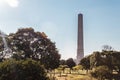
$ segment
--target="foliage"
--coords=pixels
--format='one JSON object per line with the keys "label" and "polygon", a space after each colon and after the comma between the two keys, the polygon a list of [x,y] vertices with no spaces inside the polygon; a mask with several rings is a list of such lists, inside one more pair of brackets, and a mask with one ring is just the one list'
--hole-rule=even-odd
{"label": "foliage", "polygon": [[25,60],[21,60],[19,61],[11,60],[7,60],[3,62],[0,63],[0,80],[48,80],[47,76],[46,78],[46,73],[44,67],[42,66],[41,65],[39,62],[29,59]]}
{"label": "foliage", "polygon": [[80,72],[78,71],[83,70],[83,66],[81,65],[77,65],[73,67],[73,70],[79,74]]}
{"label": "foliage", "polygon": [[99,80],[108,79],[112,78],[111,77],[111,74],[109,68],[106,66],[99,66],[98,68],[97,66],[93,72],[91,72],[91,75]]}
{"label": "foliage", "polygon": [[82,68],[87,70],[90,69],[90,56],[86,57],[85,57],[81,59],[80,64],[81,65],[84,67]]}
{"label": "foliage", "polygon": [[74,67],[76,64],[72,58],[70,58],[66,60],[66,64],[71,70],[73,66]]}
{"label": "foliage", "polygon": [[112,62],[111,62],[113,66],[113,69],[117,71],[119,75],[120,73],[120,59],[119,61],[120,57],[120,52],[113,52],[112,55]]}
{"label": "foliage", "polygon": [[58,69],[63,71],[64,74],[65,68],[69,68],[68,67],[67,65],[59,65]]}
{"label": "foliage", "polygon": [[114,49],[109,45],[103,45],[102,47],[102,51],[113,51]]}
{"label": "foliage", "polygon": [[66,65],[66,60],[62,59],[61,61],[60,59],[60,65]]}
{"label": "foliage", "polygon": [[92,68],[100,65],[100,59],[101,61],[100,56],[100,52],[93,52],[93,53],[90,58],[90,68]]}
{"label": "foliage", "polygon": [[72,70],[75,65],[76,67],[76,64],[72,58],[70,58],[66,60],[66,64],[70,69],[69,73],[71,74],[71,70]]}
{"label": "foliage", "polygon": [[8,42],[7,40],[9,46],[12,50],[13,52],[13,56],[11,56],[17,60],[25,59],[27,58],[31,58],[33,59],[41,62],[41,64],[44,64],[45,68],[48,69],[54,69],[58,67],[59,66],[60,58],[60,54],[58,54],[58,51],[55,45],[55,43],[54,43],[49,39],[47,37],[45,34],[46,33],[41,32],[43,33],[39,32],[35,32],[34,29],[30,28],[20,28],[22,29],[17,29],[19,30],[15,33],[12,33],[8,35],[8,40],[7,38]]}
{"label": "foliage", "polygon": [[83,66],[81,65],[77,65],[73,67],[73,69],[79,71],[77,70],[82,70],[83,68]]}
{"label": "foliage", "polygon": [[120,52],[116,51],[104,51],[100,52],[95,52],[91,55],[90,60],[90,64],[91,68],[92,68],[104,65],[108,66],[108,67],[111,71],[114,70],[116,70],[119,74],[120,70],[120,60],[119,62],[120,56]]}
{"label": "foliage", "polygon": [[[90,68],[91,69],[93,70],[94,68],[102,66],[106,66],[109,70],[109,71],[113,77],[113,78],[117,78],[115,77],[114,76],[113,71],[117,73],[116,74],[115,76],[119,76],[120,72],[120,59],[119,61],[120,57],[120,52],[119,51],[115,51],[109,50],[111,51],[103,50],[101,51],[103,52],[92,52],[94,53],[88,56],[83,58],[80,63],[82,66],[87,69],[89,69],[89,68],[88,66],[89,66],[88,64],[90,63]],[[85,67],[88,67],[88,68],[87,68]]]}

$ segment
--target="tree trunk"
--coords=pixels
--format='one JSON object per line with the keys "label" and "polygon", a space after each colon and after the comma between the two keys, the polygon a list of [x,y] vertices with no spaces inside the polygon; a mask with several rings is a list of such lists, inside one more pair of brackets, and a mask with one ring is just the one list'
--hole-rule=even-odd
{"label": "tree trunk", "polygon": [[69,72],[71,75],[71,68]]}
{"label": "tree trunk", "polygon": [[54,72],[54,77],[55,75],[55,69],[53,70]]}

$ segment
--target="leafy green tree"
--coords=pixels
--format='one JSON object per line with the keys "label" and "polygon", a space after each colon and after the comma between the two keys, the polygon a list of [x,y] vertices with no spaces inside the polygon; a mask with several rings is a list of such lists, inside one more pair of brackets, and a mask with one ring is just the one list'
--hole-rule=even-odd
{"label": "leafy green tree", "polygon": [[112,55],[113,51],[104,51],[100,52],[93,52],[93,53],[90,58],[90,62],[91,68],[97,67],[103,65],[109,66],[111,67],[108,67],[112,69],[113,65],[112,67]]}
{"label": "leafy green tree", "polygon": [[93,52],[93,54],[91,54],[90,59],[90,68],[99,67],[97,66],[105,65],[106,61],[105,63],[106,59],[106,55],[103,51],[103,53],[96,51],[98,52]]}
{"label": "leafy green tree", "polygon": [[[109,78],[113,77],[115,79],[119,79],[120,77],[120,59],[119,61],[120,57],[120,52],[118,51],[114,51],[112,47],[108,46],[104,46],[104,49],[100,52],[98,51],[94,52],[90,55],[83,58],[80,62],[80,63],[83,67],[84,69],[89,70],[89,69],[93,70],[95,70],[93,69],[97,67],[97,70],[102,67],[99,66],[106,66],[109,70],[110,75],[113,75]],[[112,73],[114,72],[112,71],[116,71],[117,74],[116,75]],[[96,73],[95,74],[96,76]]]}
{"label": "leafy green tree", "polygon": [[48,80],[47,75],[43,66],[41,66],[41,64],[39,62],[29,59],[25,60],[21,60],[19,61],[11,60],[7,60],[0,63],[0,80]]}
{"label": "leafy green tree", "polygon": [[79,70],[83,70],[83,66],[81,65],[77,65],[73,67],[73,71],[74,69],[79,75]]}
{"label": "leafy green tree", "polygon": [[80,66],[81,65],[84,67],[82,68],[88,71],[90,68],[90,56],[88,56],[83,58],[82,58],[80,62]]}
{"label": "leafy green tree", "polygon": [[113,67],[114,65],[114,68],[113,69],[117,71],[119,75],[120,73],[120,59],[119,61],[120,57],[120,52],[118,52],[114,51],[112,54],[112,60],[111,58],[112,62],[111,61]]}
{"label": "leafy green tree", "polygon": [[69,68],[68,67],[67,65],[60,65],[59,67],[63,72],[64,74],[65,72],[65,68]]}
{"label": "leafy green tree", "polygon": [[71,70],[75,65],[76,67],[76,64],[72,58],[70,58],[66,60],[66,65],[70,68],[70,72],[71,74]]}
{"label": "leafy green tree", "polygon": [[107,79],[111,80],[111,72],[110,72],[108,67],[106,66],[99,66],[98,68],[97,66],[93,72],[91,72],[91,75],[99,80],[103,80]]}
{"label": "leafy green tree", "polygon": [[81,65],[77,65],[72,68],[75,70],[82,70],[83,68],[83,66]]}
{"label": "leafy green tree", "polygon": [[103,66],[107,66],[109,69],[109,71],[115,79],[117,77],[114,77],[114,74],[112,74],[113,72],[113,70],[117,72],[116,76],[118,76],[119,76],[120,72],[120,60],[119,62],[120,56],[120,52],[116,51],[108,51],[104,50],[101,52],[95,52],[91,55],[90,60],[90,65],[93,70],[95,67]]}
{"label": "leafy green tree", "polygon": [[13,58],[20,60],[22,59],[31,58],[33,59],[41,62],[41,64],[44,64],[45,68],[48,69],[54,69],[58,67],[59,66],[60,58],[60,54],[58,54],[58,51],[55,45],[55,43],[54,43],[49,39],[47,37],[45,34],[46,33],[37,32],[33,31],[35,30],[31,28],[20,28],[22,29],[17,29],[19,30],[15,33],[13,33],[9,34],[8,39],[9,45],[13,52]]}
{"label": "leafy green tree", "polygon": [[62,59],[61,61],[60,59],[60,65],[66,65],[66,60]]}
{"label": "leafy green tree", "polygon": [[120,65],[119,62],[120,64],[119,60],[120,56],[120,52],[116,51],[103,51],[101,52],[95,52],[91,55],[90,60],[90,64],[91,68],[97,67],[103,65],[104,65],[108,66],[111,71],[116,67],[114,66],[119,66]]}
{"label": "leafy green tree", "polygon": [[72,58],[70,58],[66,60],[66,64],[71,70],[73,66],[74,67],[76,64]]}

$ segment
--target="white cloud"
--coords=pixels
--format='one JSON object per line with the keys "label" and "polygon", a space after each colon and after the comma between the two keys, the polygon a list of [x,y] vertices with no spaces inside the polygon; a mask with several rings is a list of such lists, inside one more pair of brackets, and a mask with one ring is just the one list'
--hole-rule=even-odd
{"label": "white cloud", "polygon": [[19,1],[17,0],[6,0],[7,3],[12,7],[18,7],[19,3]]}
{"label": "white cloud", "polygon": [[2,5],[3,4],[7,4],[11,7],[18,7],[19,3],[19,0],[0,0],[0,4]]}

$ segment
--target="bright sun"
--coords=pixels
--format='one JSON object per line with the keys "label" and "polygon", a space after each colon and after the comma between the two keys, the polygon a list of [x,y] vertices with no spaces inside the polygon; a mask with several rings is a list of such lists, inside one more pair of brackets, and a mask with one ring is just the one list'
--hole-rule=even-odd
{"label": "bright sun", "polygon": [[19,1],[17,0],[0,0],[0,4],[2,4],[7,3],[9,6],[14,7],[18,7]]}

